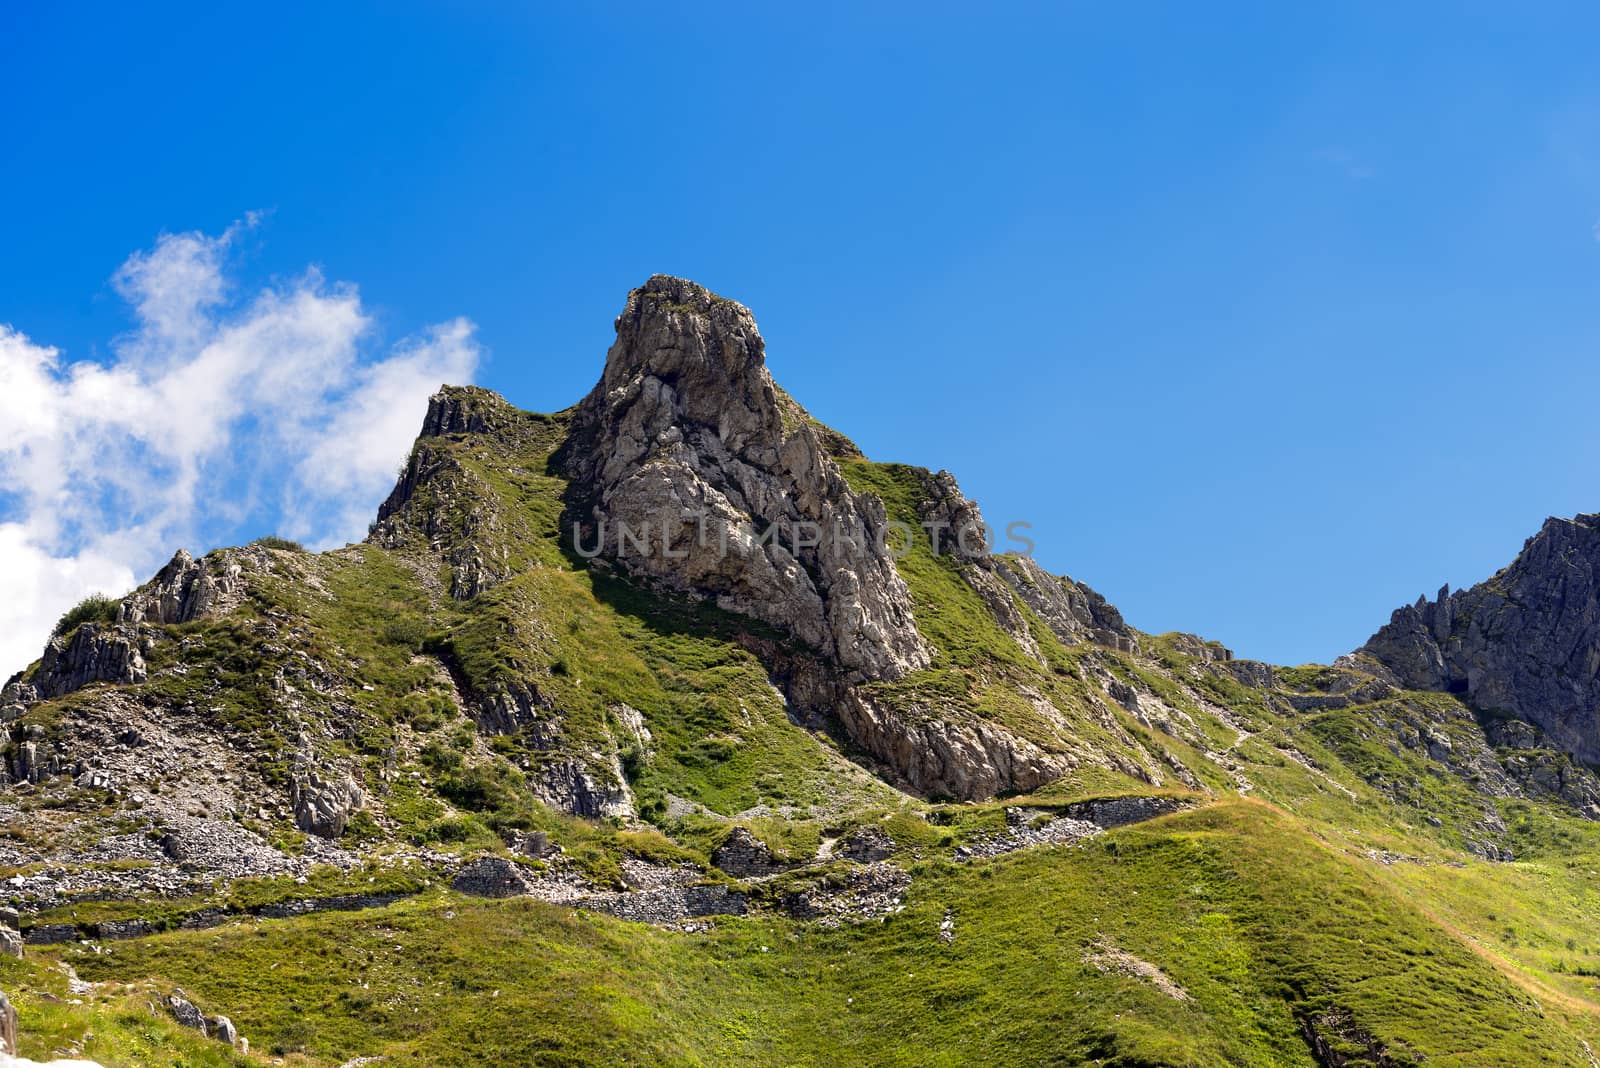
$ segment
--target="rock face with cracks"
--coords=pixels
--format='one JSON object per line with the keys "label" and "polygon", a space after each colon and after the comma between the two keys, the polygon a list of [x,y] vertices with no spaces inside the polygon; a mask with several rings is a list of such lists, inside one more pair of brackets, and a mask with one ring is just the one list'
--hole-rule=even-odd
{"label": "rock face with cracks", "polygon": [[585,547],[674,590],[712,597],[720,607],[775,625],[859,679],[894,679],[929,663],[929,652],[915,625],[909,592],[894,567],[884,506],[875,497],[851,491],[808,414],[776,387],[765,365],[764,344],[749,309],[681,279],[657,276],[629,295],[600,382],[578,407],[568,469],[586,504]]}

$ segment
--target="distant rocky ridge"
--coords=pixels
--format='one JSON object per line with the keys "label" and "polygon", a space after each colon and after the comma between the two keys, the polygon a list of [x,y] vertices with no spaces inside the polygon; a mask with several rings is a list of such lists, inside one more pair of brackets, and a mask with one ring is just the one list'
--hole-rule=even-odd
{"label": "distant rocky ridge", "polygon": [[1465,590],[1441,589],[1437,596],[1402,608],[1348,662],[1367,669],[1402,688],[1457,693],[1482,714],[1520,719],[1541,729],[1554,743],[1589,764],[1600,764],[1600,514],[1581,514],[1572,519],[1549,518],[1512,563],[1491,579]]}

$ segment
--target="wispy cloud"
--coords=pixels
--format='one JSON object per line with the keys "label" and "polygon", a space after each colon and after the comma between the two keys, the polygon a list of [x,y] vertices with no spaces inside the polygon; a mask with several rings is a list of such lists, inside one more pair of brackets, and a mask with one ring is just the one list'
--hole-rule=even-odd
{"label": "wispy cloud", "polygon": [[111,281],[132,312],[136,327],[110,343],[110,361],[74,360],[0,323],[0,531],[0,678],[36,657],[57,615],[89,592],[123,593],[180,546],[198,550],[248,531],[276,530],[321,547],[357,538],[391,481],[420,421],[427,395],[444,382],[470,381],[481,355],[471,322],[458,318],[374,353],[372,324],[353,285],[327,282],[315,269],[283,284],[240,295],[227,270],[229,249],[255,219],[250,217],[220,235],[166,234],[124,263]]}

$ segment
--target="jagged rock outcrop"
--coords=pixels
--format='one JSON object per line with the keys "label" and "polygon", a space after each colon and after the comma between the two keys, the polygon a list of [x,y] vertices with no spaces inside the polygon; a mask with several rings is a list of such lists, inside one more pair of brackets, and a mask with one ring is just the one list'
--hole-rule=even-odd
{"label": "jagged rock outcrop", "polygon": [[234,552],[225,551],[210,558],[196,560],[186,551],[180,549],[152,580],[125,598],[118,608],[118,620],[124,623],[181,624],[206,616],[225,614],[241,602],[245,593],[244,568]]}
{"label": "jagged rock outcrop", "polygon": [[1035,744],[993,724],[977,719],[958,721],[934,717],[928,709],[916,720],[863,693],[853,690],[846,693],[835,711],[850,737],[886,765],[910,788],[924,795],[969,799],[992,797],[999,793],[1032,791],[1060,777],[1073,765],[1068,755],[1047,752]]}
{"label": "jagged rock outcrop", "polygon": [[1527,796],[1557,798],[1590,819],[1600,820],[1600,776],[1564,752],[1552,749],[1549,739],[1537,727],[1519,720],[1504,719],[1491,721],[1484,726],[1484,735],[1488,744],[1495,748],[1498,763]]}
{"label": "jagged rock outcrop", "polygon": [[549,748],[554,745],[559,729],[559,711],[548,697],[542,693],[533,681],[522,678],[501,679],[493,691],[469,695],[470,707],[475,721],[486,731],[503,734],[524,731],[538,748]]}
{"label": "jagged rock outcrop", "polygon": [[448,387],[431,397],[421,431],[422,438],[467,434],[487,434],[508,428],[515,420],[515,409],[498,393],[478,387]]}
{"label": "jagged rock outcrop", "polygon": [[64,695],[95,682],[126,684],[142,682],[148,676],[144,655],[150,651],[151,639],[133,625],[84,622],[69,635],[56,635],[47,644],[38,668],[29,681],[32,693],[26,695],[19,685],[15,695],[24,699],[43,700]]}
{"label": "jagged rock outcrop", "polygon": [[[1299,677],[1298,688],[1280,687],[1272,696],[1293,712],[1303,714],[1310,731],[1337,750],[1350,744],[1380,745],[1394,755],[1425,759],[1430,776],[1460,782],[1482,797],[1496,799],[1524,798],[1560,802],[1588,820],[1600,819],[1600,776],[1558,746],[1537,726],[1512,717],[1486,717],[1452,696],[1420,694],[1397,688],[1395,679],[1376,677],[1371,671],[1387,672],[1362,655]],[[1342,753],[1367,784],[1404,806],[1425,807],[1431,804],[1412,767],[1365,759],[1357,750]],[[1507,849],[1498,839],[1507,829],[1492,822],[1474,830],[1468,842],[1473,851],[1486,856],[1505,856]],[[1303,753],[1291,757],[1305,765]]]}
{"label": "jagged rock outcrop", "polygon": [[594,767],[575,760],[555,762],[544,766],[530,784],[535,795],[555,809],[590,818],[632,817],[636,814],[632,795],[626,783],[618,754],[611,752],[593,757]]}
{"label": "jagged rock outcrop", "polygon": [[[468,600],[512,578],[525,516],[497,486],[498,470],[519,480],[544,474],[566,479],[563,548],[671,593],[684,594],[770,625],[781,637],[759,653],[802,717],[818,727],[836,723],[907,785],[927,793],[965,797],[1036,787],[1058,776],[1070,761],[956,706],[915,710],[916,725],[852,691],[863,683],[896,680],[931,663],[934,651],[916,627],[911,595],[894,561],[905,537],[932,539],[1011,636],[1043,666],[1029,612],[1070,644],[1090,640],[1127,652],[1137,651],[1137,637],[1105,599],[1083,585],[1048,574],[1029,558],[994,554],[980,511],[948,472],[925,473],[917,530],[892,523],[878,496],[852,490],[838,464],[861,458],[854,444],[811,418],[767,373],[763,340],[748,309],[685,280],[656,276],[628,296],[600,382],[575,409],[550,417],[521,412],[485,389],[446,386],[431,399],[419,439],[368,540],[389,549],[424,547],[447,564],[451,597]],[[485,730],[527,737],[540,751],[561,750],[564,712],[535,673],[515,671],[472,681],[474,717]],[[631,815],[633,798],[609,755],[587,753],[545,762],[529,781],[550,804],[586,815]],[[786,665],[809,660],[803,681]],[[510,631],[523,627],[514,611]]]}
{"label": "jagged rock outcrop", "polygon": [[446,386],[432,396],[419,435],[393,490],[380,507],[367,541],[392,550],[418,541],[443,558],[451,570],[450,596],[465,601],[484,593],[509,578],[514,569],[506,554],[506,544],[515,525],[479,472],[443,444],[466,435],[482,436],[503,444],[514,443],[529,417],[496,393],[476,387]]}
{"label": "jagged rock outcrop", "polygon": [[[773,642],[746,636],[742,643],[763,660],[787,699],[791,714],[816,729],[838,727],[879,765],[880,774],[898,786],[929,797],[977,799],[1037,789],[1084,763],[1106,766],[1148,782],[1160,782],[1160,774],[1120,751],[1075,745],[1067,718],[1041,692],[1026,688],[1020,691],[1034,711],[1037,726],[1051,735],[1048,748],[991,719],[974,715],[967,703],[931,692],[924,697],[890,699],[876,687],[842,684],[820,662],[779,649]],[[1125,745],[1135,748],[1138,744],[1124,733]]]}
{"label": "jagged rock outcrop", "polygon": [[675,590],[713,598],[720,607],[776,625],[861,679],[892,679],[929,663],[929,652],[915,626],[909,593],[893,565],[885,508],[877,498],[852,491],[804,412],[776,388],[765,366],[764,344],[749,310],[684,280],[657,275],[629,295],[601,381],[579,406],[564,461],[578,497],[586,506],[583,548],[616,561],[626,570]]}
{"label": "jagged rock outcrop", "polygon": [[224,614],[237,607],[246,594],[244,550],[224,550],[198,561],[181,549],[155,576],[117,604],[115,622],[86,621],[68,632],[51,636],[34,671],[15,675],[0,692],[0,720],[13,719],[32,703],[66,695],[92,683],[138,684],[148,676],[146,660],[163,633],[154,625],[185,623],[203,617]]}
{"label": "jagged rock outcrop", "polygon": [[1600,514],[1582,514],[1571,520],[1549,518],[1512,564],[1487,581],[1466,590],[1441,589],[1437,597],[1402,608],[1349,661],[1406,688],[1457,693],[1479,711],[1513,716],[1539,726],[1557,745],[1588,763],[1600,763]]}
{"label": "jagged rock outcrop", "polygon": [[0,776],[8,785],[14,783],[37,783],[60,772],[61,764],[59,757],[41,742],[42,731],[34,724],[22,729],[24,736],[16,744],[10,759],[0,772]]}
{"label": "jagged rock outcrop", "polygon": [[291,797],[296,825],[304,832],[332,839],[342,834],[350,818],[364,803],[364,793],[349,776],[341,773],[326,773],[311,769],[293,779],[291,785]]}
{"label": "jagged rock outcrop", "polygon": [[1096,591],[1082,583],[1046,572],[1031,556],[1008,556],[996,571],[1016,592],[1026,606],[1038,615],[1064,641],[1070,643],[1088,640],[1128,653],[1138,652],[1137,635],[1126,623],[1118,610]]}

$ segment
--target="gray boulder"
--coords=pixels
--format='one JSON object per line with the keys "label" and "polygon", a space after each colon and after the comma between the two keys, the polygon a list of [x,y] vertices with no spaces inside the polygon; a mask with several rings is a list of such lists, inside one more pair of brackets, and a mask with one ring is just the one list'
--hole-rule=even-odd
{"label": "gray boulder", "polygon": [[547,832],[535,830],[526,832],[517,832],[511,835],[508,845],[513,851],[532,858],[541,859],[553,853]]}
{"label": "gray boulder", "polygon": [[325,838],[336,838],[343,833],[351,815],[364,805],[364,794],[348,775],[340,773],[325,774],[313,769],[294,777],[291,790],[296,824],[302,831]]}
{"label": "gray boulder", "polygon": [[205,1016],[193,1003],[189,1001],[181,990],[175,990],[166,999],[169,1012],[179,1024],[197,1031],[204,1035],[209,1035],[208,1023]]}

